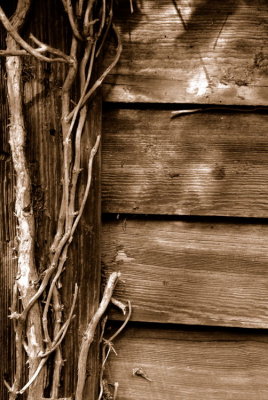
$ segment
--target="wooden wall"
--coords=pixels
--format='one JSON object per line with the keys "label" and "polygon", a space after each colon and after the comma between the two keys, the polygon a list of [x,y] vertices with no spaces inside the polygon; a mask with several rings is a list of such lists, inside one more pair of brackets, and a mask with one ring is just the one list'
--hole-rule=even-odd
{"label": "wooden wall", "polygon": [[[134,14],[130,13],[129,2],[119,1],[116,22],[124,42],[121,60],[104,84],[105,107],[103,115],[102,188],[103,227],[102,234],[102,260],[104,273],[119,269],[123,275],[114,295],[122,301],[131,300],[133,307],[131,323],[115,344],[119,356],[112,355],[105,374],[109,384],[119,381],[118,400],[169,399],[191,400],[206,399],[265,400],[268,395],[268,346],[267,342],[268,314],[268,160],[267,113],[268,53],[265,47],[268,30],[268,7],[266,1],[213,0],[141,0],[134,3]],[[122,316],[111,308],[111,330]],[[151,381],[132,374],[134,368],[142,368]],[[185,111],[174,118],[174,111]]]}

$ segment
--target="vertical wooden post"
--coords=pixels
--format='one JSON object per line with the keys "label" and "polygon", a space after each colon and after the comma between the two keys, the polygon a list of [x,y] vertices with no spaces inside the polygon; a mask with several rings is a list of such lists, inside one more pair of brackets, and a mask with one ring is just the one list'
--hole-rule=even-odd
{"label": "vertical wooden post", "polygon": [[[64,65],[53,64],[53,66],[25,57],[23,78],[24,82],[24,94],[27,137],[27,155],[32,181],[32,194],[36,228],[35,256],[37,268],[41,272],[46,268],[49,249],[55,231],[61,196],[62,184],[61,180],[62,144],[60,121],[60,112],[62,79],[64,75]],[[89,320],[98,306],[100,291],[100,253],[99,249],[100,223],[100,149],[94,160],[92,187],[88,201],[73,241],[62,278],[62,302],[65,306],[63,312],[66,319],[70,308],[75,282],[79,287],[79,297],[75,312],[76,316],[62,344],[64,363],[62,384],[60,390],[60,397],[73,395],[77,378],[77,362],[82,335]],[[1,382],[5,373],[8,381],[11,381],[12,359],[11,323],[8,319],[8,308],[11,303],[12,285],[16,272],[15,252],[16,220],[14,216],[14,177],[9,153],[8,136],[6,132],[6,126],[8,122],[8,111],[4,101],[0,105],[2,125],[0,155],[0,248],[2,254],[0,258],[1,278],[0,309],[2,320],[0,335],[1,343],[10,344],[10,350],[6,350],[3,354],[4,359],[0,366]],[[44,4],[34,3],[26,30],[32,32],[41,40],[63,49],[67,47],[68,37],[66,18],[57,8],[60,3],[50,0]],[[89,108],[86,130],[82,139],[82,171],[79,178],[80,200],[85,186],[88,156],[97,136],[101,130],[101,97],[97,94]],[[89,353],[88,368],[88,377],[84,393],[85,399],[95,399],[98,387],[98,342],[97,337]],[[0,400],[6,400],[8,391],[0,389]],[[49,25],[57,28],[57,35],[48,29]],[[1,69],[1,78],[4,79],[4,73]],[[45,397],[49,399],[49,393],[45,393]],[[0,92],[3,100],[6,96]],[[41,20],[34,16],[41,15]]]}

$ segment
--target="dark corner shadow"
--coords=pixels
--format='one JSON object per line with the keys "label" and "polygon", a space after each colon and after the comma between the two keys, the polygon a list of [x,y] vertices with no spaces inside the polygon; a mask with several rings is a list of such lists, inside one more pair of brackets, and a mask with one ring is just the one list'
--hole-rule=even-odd
{"label": "dark corner shadow", "polygon": [[[171,0],[175,8],[179,18],[184,28],[184,32],[176,37],[177,39],[194,47],[197,47],[201,50],[214,40],[214,47],[216,46],[217,40],[223,29],[229,17],[236,12],[237,9],[240,2],[239,0],[227,0],[223,1],[208,0],[198,1],[197,7],[194,7],[195,0],[193,3],[194,10],[189,21],[186,22],[183,17],[183,12],[180,7],[180,0]],[[202,34],[202,40],[200,40],[199,34]]]}
{"label": "dark corner shadow", "polygon": [[133,13],[131,7],[131,2],[124,0],[115,0],[114,11],[114,16],[116,24],[120,26],[120,31],[121,29],[122,34],[127,34],[131,35],[131,33],[136,27],[140,22],[144,15],[142,11],[144,0],[132,0]]}

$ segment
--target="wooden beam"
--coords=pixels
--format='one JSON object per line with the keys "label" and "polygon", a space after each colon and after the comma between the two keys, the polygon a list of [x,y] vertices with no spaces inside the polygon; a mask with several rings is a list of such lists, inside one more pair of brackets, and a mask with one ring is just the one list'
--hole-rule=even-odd
{"label": "wooden beam", "polygon": [[[197,222],[123,219],[124,220],[106,222],[103,227],[102,244],[102,261],[105,274],[116,269],[122,272],[122,281],[118,284],[114,296],[122,301],[131,300],[133,307],[132,320],[149,322],[260,328],[268,328],[268,309],[267,296],[268,274],[268,225]],[[123,318],[114,312],[112,318]]]}
{"label": "wooden beam", "polygon": [[[52,66],[26,58],[23,69],[26,127],[28,136],[27,147],[27,155],[31,172],[32,184],[32,195],[36,226],[36,263],[41,273],[47,266],[49,249],[56,231],[62,188],[62,173],[61,169],[62,157],[61,116],[60,112],[61,102],[61,91],[65,68],[57,63]],[[77,376],[77,363],[81,339],[88,322],[99,304],[100,288],[100,180],[100,151],[94,160],[92,187],[85,211],[81,219],[74,238],[62,278],[63,284],[60,290],[64,306],[63,317],[65,321],[70,309],[75,283],[79,284],[79,294],[75,312],[76,316],[64,340],[63,355],[64,363],[60,397],[70,396],[74,393]],[[1,375],[11,381],[14,358],[12,350],[11,322],[8,318],[13,281],[16,274],[16,254],[15,250],[16,222],[14,214],[13,195],[14,178],[10,159],[6,126],[8,122],[5,95],[1,92],[2,100],[0,106],[2,123],[0,157],[0,248],[4,257],[0,257],[0,263],[2,274],[1,284],[0,305],[2,322],[0,330],[3,349],[3,358],[0,368]],[[43,4],[33,4],[29,23],[26,27],[26,37],[30,31],[41,40],[63,50],[69,51],[66,28],[67,24],[60,2],[57,7],[52,0]],[[81,166],[83,170],[79,177],[79,201],[81,201],[87,178],[88,156],[97,136],[101,131],[102,100],[98,94],[91,105],[82,142]],[[97,398],[99,364],[98,355],[98,343],[96,339],[90,351],[88,363],[88,375],[84,394],[86,398]],[[51,20],[57,29],[57,35],[51,28]],[[4,70],[0,78],[4,81]]]}
{"label": "wooden beam", "polygon": [[255,0],[250,2],[211,0],[192,2],[185,0],[180,1],[160,0],[156,5],[154,0],[138,2],[132,16],[128,2],[120,1],[116,21],[122,37],[124,50],[118,67],[109,75],[104,88],[106,101],[139,102],[235,104],[267,104],[267,69],[268,55],[264,49],[267,38],[267,3],[263,1],[259,2]]}
{"label": "wooden beam", "polygon": [[102,179],[102,203],[104,212],[121,213],[186,215],[204,215],[258,217],[268,217],[268,151],[267,131],[268,115],[264,113],[211,111],[179,116],[171,120],[171,111],[149,110],[107,109],[104,114],[103,174]]}
{"label": "wooden beam", "polygon": [[[118,400],[141,400],[145,399],[158,400],[182,399],[187,400],[218,400],[233,399],[240,400],[251,399],[266,400],[268,395],[267,374],[268,376],[267,335],[257,332],[247,333],[235,332],[201,331],[196,329],[159,329],[153,326],[149,328],[129,328],[115,344],[117,356],[111,353],[110,360],[106,369],[106,377],[108,384],[119,383]],[[147,374],[149,381],[140,376],[133,375],[133,370],[138,368]],[[113,387],[108,385],[112,392]]]}

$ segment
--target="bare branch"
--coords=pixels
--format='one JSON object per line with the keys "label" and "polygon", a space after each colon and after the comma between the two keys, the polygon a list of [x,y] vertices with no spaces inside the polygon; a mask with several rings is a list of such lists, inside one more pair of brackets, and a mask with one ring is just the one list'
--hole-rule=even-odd
{"label": "bare branch", "polygon": [[[56,399],[59,397],[58,395],[60,383],[61,371],[63,364],[63,360],[62,355],[61,348],[62,347],[58,346],[55,351],[54,364],[52,381],[51,392],[51,397]],[[62,319],[62,306],[60,302],[60,295],[56,285],[53,290],[53,304],[54,320],[55,320],[54,324],[54,328],[53,337],[55,338],[59,331],[61,327]]]}
{"label": "bare branch", "polygon": [[84,17],[83,28],[83,35],[86,37],[88,37],[89,33],[90,23],[91,22],[93,18],[91,18],[92,8],[94,4],[94,0],[89,0],[88,3],[85,13]]}
{"label": "bare branch", "polygon": [[41,360],[36,370],[29,380],[22,389],[17,392],[19,394],[23,394],[33,383],[36,379],[40,373],[46,362],[48,358],[49,354],[56,350],[56,349],[60,344],[65,336],[71,321],[73,317],[73,313],[77,297],[78,292],[78,288],[76,284],[75,286],[75,290],[74,297],[72,305],[69,316],[67,320],[59,332],[56,338],[55,339],[55,343],[53,343],[53,347],[48,351],[40,356]]}
{"label": "bare branch", "polygon": [[45,364],[47,360],[47,358],[45,358],[41,360],[35,372],[31,377],[29,380],[22,389],[17,392],[17,394],[22,394],[31,386],[38,376]]}
{"label": "bare branch", "polygon": [[118,392],[119,384],[120,383],[116,382],[114,384],[114,389],[113,400],[116,400]]}
{"label": "bare branch", "polygon": [[10,56],[29,56],[29,52],[28,54],[25,50],[0,50],[0,56],[5,56],[3,57]]}
{"label": "bare branch", "polygon": [[6,16],[1,6],[0,8],[0,20],[5,28],[6,30],[21,47],[29,53],[36,58],[41,61],[50,62],[60,62],[72,64],[75,63],[73,59],[69,57],[68,62],[66,58],[59,57],[53,58],[49,58],[40,54],[41,53],[29,45],[26,41],[24,41],[17,31],[12,25],[9,20]]}
{"label": "bare branch", "polygon": [[113,61],[112,62],[103,73],[95,82],[92,87],[84,97],[83,100],[80,105],[73,110],[68,116],[68,121],[72,118],[74,114],[77,110],[77,108],[79,109],[84,106],[84,105],[94,93],[97,89],[102,83],[106,77],[111,71],[117,63],[120,57],[122,50],[122,46],[120,37],[116,28],[112,23],[112,25],[113,29],[116,34],[118,42],[118,45],[116,55]]}
{"label": "bare branch", "polygon": [[81,17],[83,10],[84,0],[78,0],[77,12],[77,16]]}
{"label": "bare branch", "polygon": [[86,367],[89,349],[94,337],[97,325],[105,312],[108,306],[112,296],[115,287],[118,280],[120,276],[120,272],[113,272],[110,276],[104,290],[103,296],[99,307],[93,316],[87,328],[82,340],[78,362],[78,379],[77,383],[75,399],[78,400],[82,400],[82,398],[86,377]]}
{"label": "bare branch", "polygon": [[[78,177],[81,170],[80,168],[81,156],[81,139],[85,124],[87,116],[87,108],[86,106],[79,112],[79,119],[77,128],[75,134],[75,157],[73,165],[72,172],[70,188],[70,197],[68,210],[69,218],[68,222],[67,229],[72,226],[75,215],[75,202]],[[84,55],[81,61],[79,70],[80,86],[80,91],[83,93],[84,88],[86,84],[86,67],[91,51],[95,52],[95,47],[92,46],[92,43],[88,42],[85,47]],[[70,135],[73,128],[73,124],[70,124],[68,135]],[[75,115],[72,122],[73,123],[77,116]],[[92,71],[89,71],[90,76]],[[90,65],[89,70],[92,68]]]}
{"label": "bare branch", "polygon": [[117,307],[122,311],[123,315],[127,314],[126,313],[127,307],[127,305],[118,300],[113,297],[112,296],[111,303]]}
{"label": "bare branch", "polygon": [[26,17],[29,11],[32,1],[33,0],[18,0],[16,10],[11,19],[11,23],[14,28],[18,30],[20,29],[20,28],[24,23]]}
{"label": "bare branch", "polygon": [[44,342],[46,342],[49,346],[51,342],[51,340],[49,336],[48,329],[47,316],[52,296],[58,280],[62,272],[67,256],[68,247],[66,246],[63,251],[62,256],[61,254],[61,259],[58,265],[57,270],[55,275],[50,283],[50,284],[47,296],[45,301],[45,305],[43,313],[42,320],[44,335]]}
{"label": "bare branch", "polygon": [[56,349],[60,344],[64,338],[67,332],[69,326],[74,316],[73,315],[76,302],[78,293],[78,287],[76,283],[75,285],[75,290],[72,304],[68,318],[55,337],[51,346],[47,351],[42,354],[39,355],[41,358],[46,357],[50,354],[56,350]]}
{"label": "bare branch", "polygon": [[[31,33],[29,36],[29,37],[33,42],[39,46],[41,47],[37,49],[39,53],[40,52],[47,52],[53,55],[55,55],[61,57],[61,58],[66,60],[67,63],[69,63],[72,58],[73,62],[75,62],[75,60],[71,57],[65,54],[65,53],[58,49],[56,49],[44,43],[39,40]],[[54,60],[55,62],[55,59]]]}
{"label": "bare branch", "polygon": [[102,49],[107,37],[109,31],[112,23],[113,13],[113,0],[111,0],[111,4],[109,13],[107,25],[100,44],[96,53],[96,57],[97,59]]}
{"label": "bare branch", "polygon": [[77,39],[82,41],[85,40],[81,35],[79,31],[77,21],[74,15],[73,9],[72,5],[71,0],[64,0],[63,3],[67,13],[72,30],[74,35]]}
{"label": "bare branch", "polygon": [[[16,197],[15,206],[15,211],[17,219],[18,253],[18,269],[16,283],[20,297],[23,309],[27,307],[29,301],[36,291],[32,283],[38,280],[38,276],[34,258],[34,246],[35,224],[32,207],[31,194],[31,183],[28,165],[25,153],[26,133],[24,121],[22,102],[22,86],[21,81],[22,63],[20,58],[12,56],[6,59],[7,84],[8,100],[10,114],[9,137],[13,164],[16,176],[16,188],[15,193]],[[30,378],[38,362],[36,356],[37,352],[43,350],[40,308],[36,305],[29,313],[28,317],[29,325],[33,325],[34,329],[25,331],[25,324],[26,318],[19,318],[15,324],[16,360],[16,367],[10,400],[16,399],[16,394],[21,382],[23,366],[23,346],[25,332],[28,338],[29,364],[29,374]],[[23,4],[22,0],[18,4],[18,15],[13,15],[13,21],[16,21],[17,26],[21,26],[30,3],[26,0]],[[16,41],[8,31],[6,42],[8,51],[18,50],[18,45]],[[31,395],[38,397],[42,395],[43,391],[43,387],[38,385],[33,388]],[[0,19],[4,15],[0,7]],[[6,18],[9,26],[15,31],[15,30]],[[22,10],[25,5],[26,9]],[[11,307],[15,307],[14,303]]]}
{"label": "bare branch", "polygon": [[133,4],[133,0],[130,0],[130,7],[131,15],[134,11]]}
{"label": "bare branch", "polygon": [[[93,66],[94,59],[96,47],[96,42],[94,42],[91,51],[90,63],[87,74],[87,78],[83,87],[83,89],[80,98],[76,107],[74,108],[71,122],[68,134],[68,139],[70,136],[73,128],[77,117],[79,112],[82,107],[81,105],[82,105],[88,86],[90,82]],[[71,118],[69,118],[70,114],[67,117],[67,121],[70,121]]]}
{"label": "bare branch", "polygon": [[128,299],[128,314],[124,322],[120,327],[107,341],[109,343],[111,343],[120,333],[125,327],[127,324],[131,316],[132,312],[131,302]]}
{"label": "bare branch", "polygon": [[4,378],[4,382],[3,380],[4,384],[8,390],[8,392],[12,393],[10,392],[12,392],[12,388],[11,387],[5,379]]}
{"label": "bare branch", "polygon": [[[128,301],[128,314],[124,322],[120,327],[109,339],[104,339],[103,337],[103,333],[104,329],[103,327],[102,334],[102,339],[104,343],[104,345],[102,349],[102,362],[100,374],[100,391],[99,395],[98,400],[101,400],[103,393],[104,388],[103,387],[103,376],[105,368],[106,363],[110,354],[111,350],[113,350],[116,355],[117,355],[112,342],[126,326],[131,316],[132,310],[130,301]],[[114,398],[116,398],[117,394],[118,386],[115,385]],[[113,302],[114,298],[111,298],[111,302]],[[103,321],[106,323],[106,320]],[[116,302],[118,302],[117,299]]]}
{"label": "bare branch", "polygon": [[102,136],[98,135],[95,143],[91,151],[88,163],[88,177],[85,191],[79,211],[77,216],[72,227],[69,242],[71,242],[73,237],[73,235],[80,220],[86,203],[91,185],[92,177],[92,169],[94,158],[98,150],[100,143],[101,137]]}
{"label": "bare branch", "polygon": [[95,40],[99,40],[98,39],[100,36],[103,30],[105,24],[106,16],[106,0],[102,0],[102,8],[101,13],[100,24],[99,29],[95,36]]}

